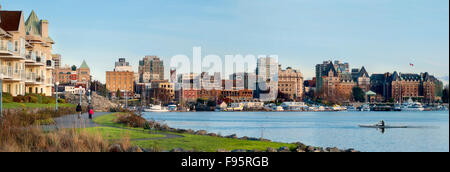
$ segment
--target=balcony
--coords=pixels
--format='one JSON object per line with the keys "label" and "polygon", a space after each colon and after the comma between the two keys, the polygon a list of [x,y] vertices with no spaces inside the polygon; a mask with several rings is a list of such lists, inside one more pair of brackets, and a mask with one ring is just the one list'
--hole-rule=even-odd
{"label": "balcony", "polygon": [[45,83],[45,75],[37,75],[36,79],[36,83],[38,84],[42,84]]}
{"label": "balcony", "polygon": [[0,43],[0,54],[7,55],[12,55],[14,54],[14,50],[13,45],[11,41],[1,40]]}
{"label": "balcony", "polygon": [[15,69],[10,66],[7,66],[4,65],[0,66],[0,74],[4,77],[0,79],[2,79],[10,81],[21,81],[25,79],[24,70],[19,70]]}
{"label": "balcony", "polygon": [[13,77],[13,72],[12,67],[4,65],[0,65],[0,73],[3,77],[4,78],[0,78],[1,79],[12,79]]}
{"label": "balcony", "polygon": [[27,74],[26,72],[26,78],[25,82],[30,83],[35,83],[37,78],[37,74],[32,72],[28,72]]}
{"label": "balcony", "polygon": [[26,61],[25,65],[30,66],[45,66],[45,63],[40,56],[36,56],[33,52],[33,54],[29,55],[31,54],[26,55]]}
{"label": "balcony", "polygon": [[36,54],[34,53],[30,53],[32,54],[28,54],[24,57],[26,57],[25,61],[26,59],[26,62],[31,63],[29,62],[34,63],[36,62]]}

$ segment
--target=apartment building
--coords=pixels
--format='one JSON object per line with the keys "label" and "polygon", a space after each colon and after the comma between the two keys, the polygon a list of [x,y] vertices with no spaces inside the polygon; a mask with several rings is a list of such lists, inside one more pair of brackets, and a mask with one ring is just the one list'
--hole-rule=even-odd
{"label": "apartment building", "polygon": [[48,21],[39,19],[34,11],[33,11],[25,22],[23,11],[12,11],[0,10],[0,77],[3,81],[3,92],[7,92],[14,96],[23,95],[27,93],[36,93],[43,94],[47,96],[51,96],[53,83],[52,76],[53,64],[51,53],[54,42],[48,35]]}
{"label": "apartment building", "polygon": [[26,35],[23,11],[8,11],[0,10],[0,78],[3,82],[2,91],[9,93],[14,96],[21,95],[25,95],[25,77],[26,75],[25,70],[25,66],[26,46],[31,46],[26,40]]}
{"label": "apartment building", "polygon": [[39,19],[36,13],[33,10],[25,23],[26,40],[28,44],[26,48],[25,71],[26,75],[25,79],[26,93],[36,93],[43,94],[47,96],[51,96],[52,94],[53,81],[52,77],[53,75],[54,63],[52,59],[52,47],[54,42],[49,36],[49,23],[47,20],[43,20]]}

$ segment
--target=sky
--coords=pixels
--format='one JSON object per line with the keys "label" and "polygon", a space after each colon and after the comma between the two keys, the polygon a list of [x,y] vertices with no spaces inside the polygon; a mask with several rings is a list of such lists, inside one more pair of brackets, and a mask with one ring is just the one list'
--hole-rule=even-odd
{"label": "sky", "polygon": [[122,57],[127,59],[137,71],[138,61],[147,55],[156,55],[162,58],[168,72],[170,58],[181,53],[193,57],[193,47],[202,47],[202,55],[215,54],[222,56],[232,54],[278,55],[280,64],[298,69],[304,74],[305,79],[311,79],[314,75],[315,65],[327,60],[338,60],[350,63],[350,68],[359,68],[365,66],[370,74],[398,71],[405,73],[429,72],[448,83],[449,69],[449,0],[284,0],[119,0],[1,0],[2,10],[23,10],[27,17],[33,9],[40,18],[50,20],[50,35],[56,42],[53,52],[61,54],[64,64],[79,66],[83,59],[87,61],[94,79],[105,82],[105,71],[113,70],[115,61]]}

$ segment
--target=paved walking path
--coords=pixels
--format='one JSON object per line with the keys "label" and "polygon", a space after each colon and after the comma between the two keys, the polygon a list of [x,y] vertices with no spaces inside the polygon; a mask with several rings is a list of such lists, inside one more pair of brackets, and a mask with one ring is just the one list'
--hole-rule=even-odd
{"label": "paved walking path", "polygon": [[[53,125],[48,125],[42,126],[43,130],[48,131],[52,131],[60,129],[81,128],[103,127],[108,127],[121,129],[133,131],[145,131],[143,130],[135,129],[118,127],[114,126],[101,125],[97,124],[92,120],[88,118],[88,113],[87,115],[86,113],[81,115],[81,119],[79,119],[77,114],[73,115],[67,115],[62,117],[54,118],[55,124]],[[130,141],[137,141],[156,140],[178,138],[184,137],[184,136],[162,132],[156,132],[150,134],[156,134],[163,135],[166,137],[152,138],[134,139],[130,139]],[[105,115],[113,114],[109,112],[96,112],[93,117],[93,118]]]}

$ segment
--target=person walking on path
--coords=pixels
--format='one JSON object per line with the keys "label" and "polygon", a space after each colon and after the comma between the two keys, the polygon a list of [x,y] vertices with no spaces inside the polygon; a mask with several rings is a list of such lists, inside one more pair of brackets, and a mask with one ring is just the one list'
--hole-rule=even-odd
{"label": "person walking on path", "polygon": [[91,121],[94,114],[93,106],[91,105],[88,106],[89,112],[89,119],[91,119]]}
{"label": "person walking on path", "polygon": [[78,104],[76,108],[76,111],[78,115],[78,119],[81,119],[82,109],[81,104]]}

